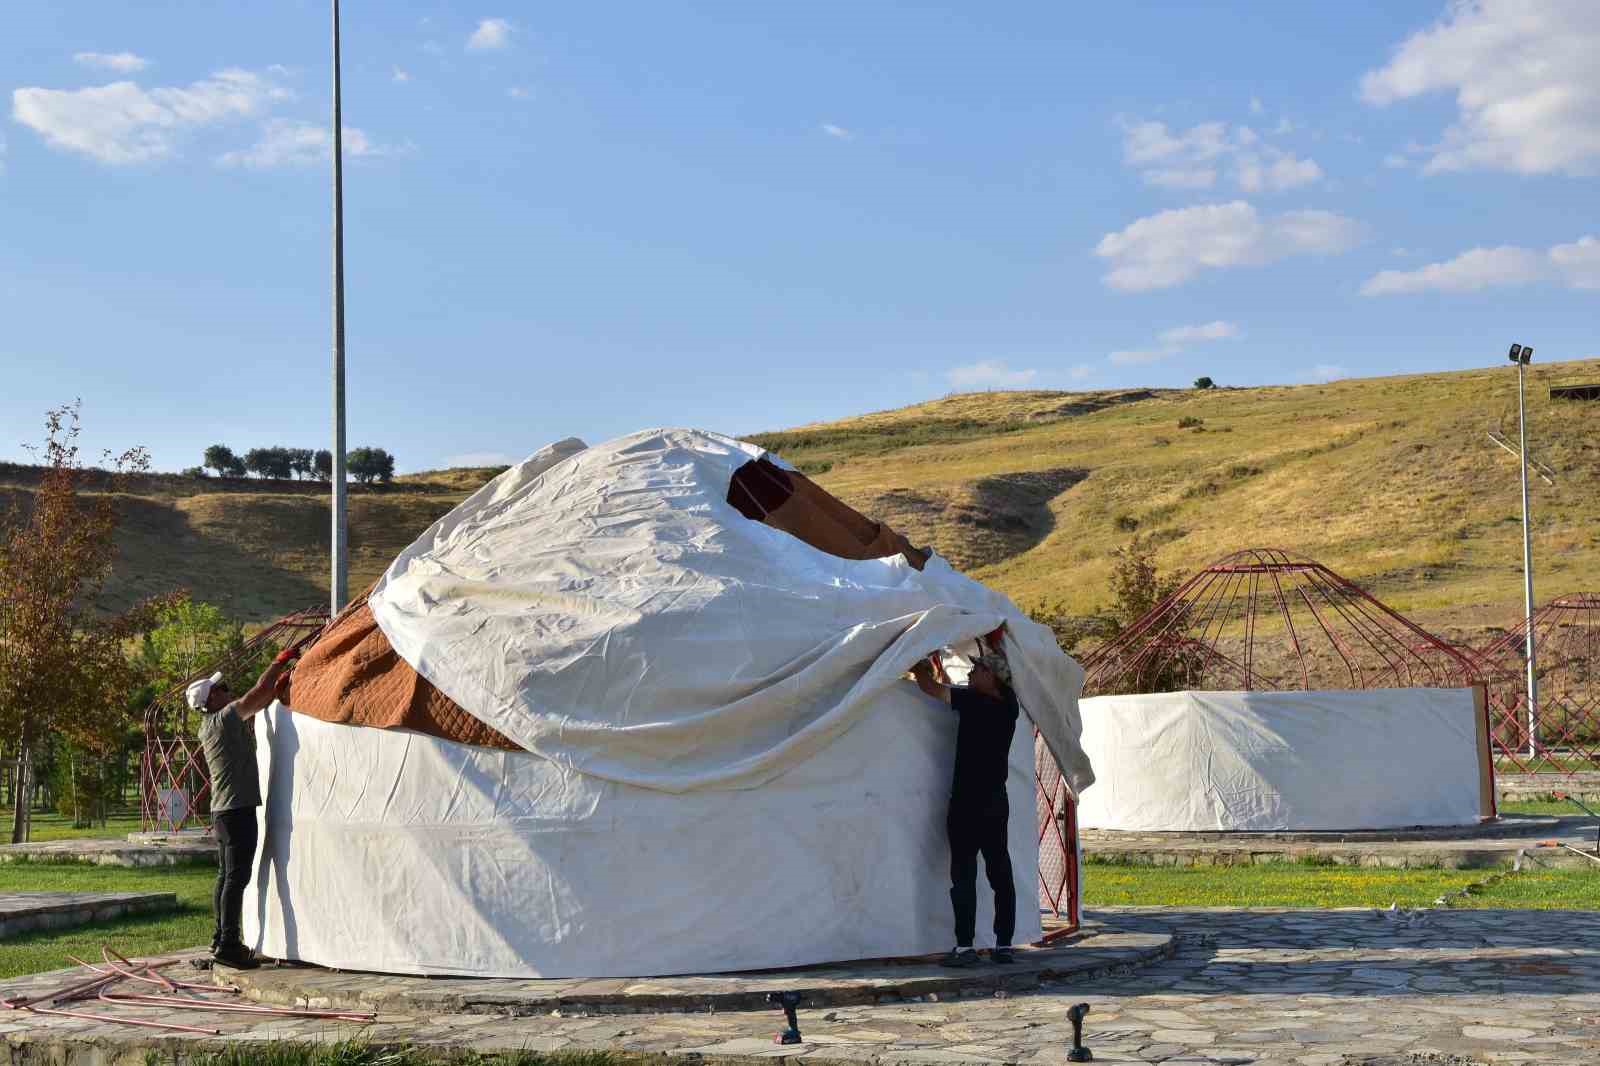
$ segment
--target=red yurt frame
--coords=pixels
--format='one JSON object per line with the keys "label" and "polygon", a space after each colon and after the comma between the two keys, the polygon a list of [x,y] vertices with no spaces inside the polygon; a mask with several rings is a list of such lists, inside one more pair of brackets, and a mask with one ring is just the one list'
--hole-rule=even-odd
{"label": "red yurt frame", "polygon": [[1427,631],[1324,565],[1277,548],[1254,548],[1233,553],[1205,567],[1122,632],[1084,657],[1086,696],[1189,690],[1266,691],[1437,687],[1462,687],[1481,682],[1485,670],[1475,658]]}
{"label": "red yurt frame", "polygon": [[145,748],[141,760],[140,785],[141,826],[144,832],[175,832],[208,824],[210,777],[198,739],[193,732],[193,715],[183,699],[188,683],[221,670],[234,690],[242,692],[256,680],[254,672],[264,668],[266,653],[281,647],[308,644],[321,632],[329,617],[325,608],[310,608],[288,615],[256,633],[222,661],[194,675],[153,701],[144,713]]}
{"label": "red yurt frame", "polygon": [[1574,774],[1600,771],[1600,592],[1559,596],[1538,609],[1532,617],[1538,702],[1530,724],[1527,711],[1526,666],[1527,620],[1485,648],[1481,656],[1490,669],[1489,694],[1493,741],[1506,769],[1522,773]]}

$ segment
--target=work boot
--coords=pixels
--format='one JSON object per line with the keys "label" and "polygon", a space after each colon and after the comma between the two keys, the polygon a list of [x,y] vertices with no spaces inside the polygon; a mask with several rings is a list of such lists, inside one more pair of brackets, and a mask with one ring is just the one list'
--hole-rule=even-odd
{"label": "work boot", "polygon": [[211,956],[214,963],[242,970],[250,970],[259,968],[260,964],[251,951],[239,941],[222,944]]}
{"label": "work boot", "polygon": [[1016,961],[1013,949],[1009,946],[999,946],[992,950],[990,956],[991,962],[995,964],[1012,964]]}
{"label": "work boot", "polygon": [[940,959],[939,965],[950,968],[968,968],[979,965],[980,960],[976,951],[971,947],[956,947]]}

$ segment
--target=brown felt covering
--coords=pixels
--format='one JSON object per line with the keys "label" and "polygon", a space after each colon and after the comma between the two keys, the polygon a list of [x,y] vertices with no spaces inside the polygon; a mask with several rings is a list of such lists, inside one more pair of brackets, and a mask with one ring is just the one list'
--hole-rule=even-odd
{"label": "brown felt covering", "polygon": [[[381,728],[404,728],[461,743],[511,750],[521,747],[463,709],[426,680],[395,652],[363,599],[337,617],[305,653],[293,671],[288,702],[295,711],[324,721]],[[801,474],[785,470],[764,459],[744,464],[732,479],[727,500],[746,517],[775,527],[829,554],[858,561],[901,554],[920,571],[930,555],[927,550],[913,547],[903,535],[854,511]]]}

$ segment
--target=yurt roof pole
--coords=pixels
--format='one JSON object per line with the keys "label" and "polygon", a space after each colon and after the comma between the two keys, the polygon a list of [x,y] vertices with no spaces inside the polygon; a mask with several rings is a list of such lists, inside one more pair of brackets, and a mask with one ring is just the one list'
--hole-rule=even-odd
{"label": "yurt roof pole", "polygon": [[331,469],[332,503],[330,613],[337,614],[348,599],[348,547],[347,542],[344,279],[342,216],[342,146],[339,2],[332,0],[332,46],[333,68],[332,123],[333,229],[333,437]]}

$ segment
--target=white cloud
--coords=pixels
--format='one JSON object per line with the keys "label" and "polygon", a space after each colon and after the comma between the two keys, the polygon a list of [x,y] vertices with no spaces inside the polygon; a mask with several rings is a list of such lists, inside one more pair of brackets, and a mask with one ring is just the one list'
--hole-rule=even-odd
{"label": "white cloud", "polygon": [[410,73],[398,66],[393,66],[392,81],[399,83],[409,82],[412,79]]}
{"label": "white cloud", "polygon": [[820,126],[821,131],[831,137],[839,139],[848,140],[854,136],[851,131],[847,129],[832,123],[822,123]]}
{"label": "white cloud", "polygon": [[1490,168],[1528,174],[1590,175],[1600,171],[1600,47],[1600,19],[1594,0],[1453,0],[1440,21],[1403,41],[1387,65],[1364,75],[1360,90],[1367,103],[1380,106],[1436,92],[1454,92],[1457,114],[1424,167],[1424,173]]}
{"label": "white cloud", "polygon": [[1544,252],[1515,246],[1472,249],[1450,260],[1429,264],[1412,271],[1385,270],[1368,279],[1360,291],[1365,295],[1390,295],[1429,291],[1446,292],[1472,292],[1488,288],[1537,283],[1554,283],[1581,290],[1600,290],[1600,238],[1585,236],[1574,242],[1554,246]]}
{"label": "white cloud", "polygon": [[985,387],[1013,387],[1027,384],[1036,378],[1038,372],[1033,369],[1011,370],[1004,361],[983,360],[972,364],[955,367],[947,372],[947,378],[952,386],[960,388]]}
{"label": "white cloud", "polygon": [[[264,124],[260,139],[251,148],[227,152],[217,157],[216,161],[220,166],[265,169],[316,165],[331,158],[331,133],[327,125],[299,120],[275,119]],[[376,144],[360,129],[347,126],[342,128],[342,149],[346,158],[373,158],[405,154],[414,150],[414,145],[390,146]]]}
{"label": "white cloud", "polygon": [[1178,327],[1161,332],[1159,338],[1163,345],[1170,348],[1178,348],[1191,343],[1239,337],[1240,331],[1236,323],[1219,320],[1205,324]]}
{"label": "white cloud", "polygon": [[1121,365],[1134,365],[1154,362],[1179,354],[1192,344],[1235,338],[1241,335],[1241,330],[1236,323],[1220,320],[1216,320],[1208,323],[1175,327],[1163,331],[1157,336],[1158,346],[1150,348],[1113,351],[1107,357],[1112,363]]}
{"label": "white cloud", "polygon": [[1104,236],[1094,251],[1112,267],[1103,279],[1108,286],[1126,291],[1142,291],[1182,284],[1203,270],[1262,264],[1296,255],[1336,253],[1352,246],[1360,239],[1361,227],[1355,220],[1330,212],[1317,210],[1296,211],[1263,217],[1247,202],[1237,201],[1164,211],[1135,221],[1124,229]]}
{"label": "white cloud", "polygon": [[109,70],[121,73],[133,73],[143,70],[149,65],[149,61],[131,52],[124,52],[109,54],[85,51],[73,54],[74,61],[81,65],[97,69]]}
{"label": "white cloud", "polygon": [[13,119],[41,134],[52,147],[82,153],[109,165],[141,163],[171,155],[185,131],[255,116],[292,94],[258,73],[229,68],[185,87],[144,89],[129,81],[75,90],[58,90],[30,87],[13,90]]}
{"label": "white cloud", "polygon": [[524,86],[513,86],[507,89],[507,95],[513,99],[523,100],[531,98],[532,95],[531,90]]}
{"label": "white cloud", "polygon": [[509,21],[503,18],[483,18],[469,37],[466,46],[468,50],[476,51],[497,50],[508,47],[515,29]]}
{"label": "white cloud", "polygon": [[[1241,190],[1248,192],[1278,192],[1320,181],[1325,174],[1315,160],[1298,158],[1292,153],[1264,141],[1256,129],[1241,124],[1230,130],[1224,122],[1205,122],[1183,131],[1172,131],[1163,123],[1155,121],[1122,122],[1124,164],[1137,170],[1145,184],[1177,190],[1212,188],[1224,167]],[[1294,128],[1284,120],[1273,133],[1287,132]]]}
{"label": "white cloud", "polygon": [[1325,175],[1315,160],[1295,158],[1292,154],[1268,148],[1264,157],[1241,157],[1234,175],[1241,189],[1247,192],[1282,191],[1316,182]]}
{"label": "white cloud", "polygon": [[1345,367],[1333,364],[1318,364],[1312,367],[1310,375],[1313,379],[1324,382],[1330,381],[1348,376],[1349,372]]}

